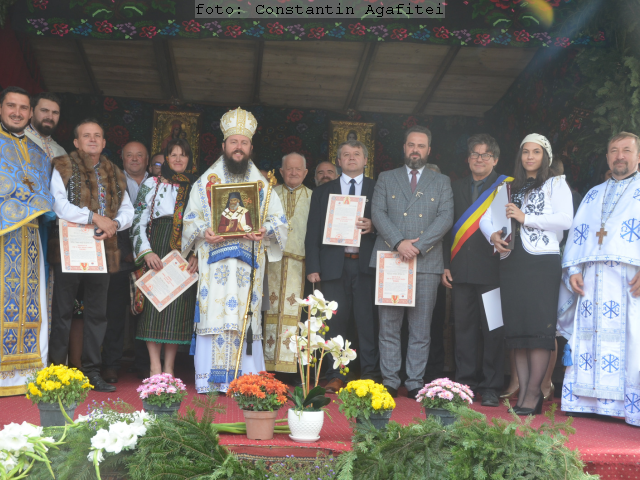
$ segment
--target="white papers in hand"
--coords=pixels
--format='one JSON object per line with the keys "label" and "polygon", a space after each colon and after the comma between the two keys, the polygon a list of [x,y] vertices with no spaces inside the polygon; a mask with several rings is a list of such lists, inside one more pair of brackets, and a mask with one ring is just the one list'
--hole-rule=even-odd
{"label": "white papers in hand", "polygon": [[502,238],[507,239],[512,232],[511,225],[512,224],[511,219],[507,218],[506,213],[506,205],[510,203],[509,194],[509,190],[505,184],[498,190],[492,203],[491,213],[492,213],[493,230],[496,231],[501,230],[505,233]]}
{"label": "white papers in hand", "polygon": [[489,331],[494,330],[504,325],[503,320],[501,303],[500,288],[498,288],[482,294],[482,298],[485,310]]}

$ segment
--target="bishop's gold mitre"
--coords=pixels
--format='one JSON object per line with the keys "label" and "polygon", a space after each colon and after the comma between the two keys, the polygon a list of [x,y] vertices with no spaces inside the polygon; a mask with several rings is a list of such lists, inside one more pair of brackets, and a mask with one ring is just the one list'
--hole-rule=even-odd
{"label": "bishop's gold mitre", "polygon": [[257,122],[253,114],[238,107],[237,109],[229,111],[222,116],[220,126],[224,136],[223,140],[225,140],[232,135],[244,135],[251,140],[257,128]]}

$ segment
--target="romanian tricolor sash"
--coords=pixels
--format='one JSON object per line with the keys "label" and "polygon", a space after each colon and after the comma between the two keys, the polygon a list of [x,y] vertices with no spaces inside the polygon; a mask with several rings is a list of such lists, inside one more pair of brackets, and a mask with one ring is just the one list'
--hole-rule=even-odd
{"label": "romanian tricolor sash", "polygon": [[495,196],[497,188],[504,182],[512,182],[514,178],[500,175],[490,188],[486,189],[466,211],[454,225],[452,229],[452,236],[453,240],[451,250],[451,261],[465,242],[469,238],[477,231],[481,217],[482,217],[491,204]]}

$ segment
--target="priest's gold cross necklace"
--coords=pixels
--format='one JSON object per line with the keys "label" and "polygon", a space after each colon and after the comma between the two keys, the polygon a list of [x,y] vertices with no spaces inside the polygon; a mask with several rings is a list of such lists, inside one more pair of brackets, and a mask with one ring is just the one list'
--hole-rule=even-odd
{"label": "priest's gold cross necklace", "polygon": [[[35,184],[28,176],[23,163],[22,156],[28,164],[29,161],[28,152],[25,144],[24,148],[20,141],[16,142],[17,141],[12,137],[13,146],[17,156],[23,173],[23,177],[22,181],[29,189],[33,193],[35,192],[34,188]],[[16,143],[18,143],[18,147],[16,147]]]}
{"label": "priest's gold cross necklace", "polygon": [[633,180],[628,176],[629,181],[621,193],[616,200],[605,218],[605,207],[608,189],[610,180],[607,184],[605,190],[602,207],[601,214],[601,226],[600,230],[596,234],[598,241],[599,248],[600,250],[603,243],[604,238],[608,233],[605,229],[605,224],[608,220],[612,214],[618,203],[621,197],[622,197]]}

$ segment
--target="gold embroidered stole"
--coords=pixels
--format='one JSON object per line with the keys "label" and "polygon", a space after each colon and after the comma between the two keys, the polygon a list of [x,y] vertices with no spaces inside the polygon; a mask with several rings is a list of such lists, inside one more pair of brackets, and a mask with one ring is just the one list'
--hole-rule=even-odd
{"label": "gold embroidered stole", "polygon": [[41,323],[40,286],[40,251],[38,238],[39,232],[37,223],[28,223],[17,229],[0,236],[0,268],[4,279],[0,284],[0,298],[3,311],[0,321],[0,333],[2,340],[2,350],[0,350],[0,372],[43,367],[39,342]]}
{"label": "gold embroidered stole", "polygon": [[267,271],[268,279],[270,308],[265,317],[264,326],[264,353],[266,369],[270,371],[297,372],[296,359],[283,340],[286,333],[295,330],[300,319],[302,309],[296,304],[295,297],[303,297],[305,280],[305,260],[304,243],[311,196],[312,191],[302,185],[291,192],[286,186],[279,185],[273,189],[280,197],[289,225],[289,234],[282,261],[269,263]]}

